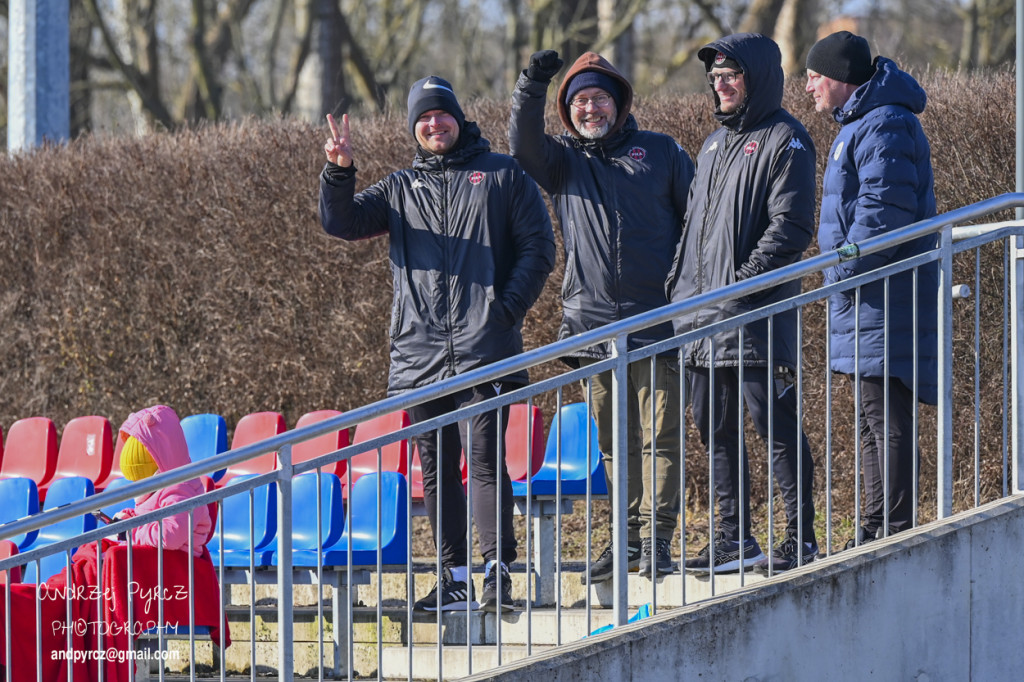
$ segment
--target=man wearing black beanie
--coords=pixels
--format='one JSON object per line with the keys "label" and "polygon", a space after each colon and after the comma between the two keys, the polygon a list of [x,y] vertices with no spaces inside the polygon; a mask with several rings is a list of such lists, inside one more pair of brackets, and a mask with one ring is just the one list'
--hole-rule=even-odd
{"label": "man wearing black beanie", "polygon": [[[349,241],[388,235],[394,295],[391,310],[389,396],[424,387],[522,353],[522,320],[541,292],[556,258],[550,218],[539,189],[511,157],[493,152],[475,122],[467,122],[450,83],[435,75],[415,82],[408,93],[409,129],[419,145],[410,169],[396,171],[357,194],[348,115],[343,115],[340,128],[329,114],[330,137],[323,146],[328,161],[320,176],[319,213],[325,232]],[[463,449],[472,467],[471,505],[486,573],[480,607],[494,612],[513,609],[508,568],[518,554],[513,525],[513,491],[504,459],[499,457],[509,416],[509,406],[458,421],[444,415],[515,389],[528,381],[524,370],[406,408],[413,423],[442,418],[440,428],[416,436],[423,474],[424,501],[443,568],[434,589],[414,604],[414,610],[449,611],[476,607],[467,538],[467,505],[460,464]]]}
{"label": "man wearing black beanie", "polygon": [[[545,134],[545,100],[551,80],[564,64],[553,49],[534,53],[514,87],[509,134],[511,154],[551,197],[563,238],[566,264],[562,290],[563,312],[558,338],[564,338],[667,305],[663,284],[682,225],[693,168],[691,159],[671,136],[641,129],[632,113],[633,87],[605,57],[586,51],[568,69],[557,91],[555,105],[566,132],[556,135]],[[626,413],[627,453],[614,453],[612,372],[600,372],[582,381],[590,396],[609,493],[625,492],[625,546],[616,558],[612,542],[588,568],[592,584],[613,578],[615,563],[651,576],[674,571],[670,548],[680,511],[680,400],[678,365],[673,351],[657,357],[653,375],[649,359],[630,363]],[[664,323],[628,335],[629,351],[672,337],[671,323]],[[609,344],[579,350],[563,360],[575,368],[611,357]],[[615,490],[614,466],[625,459],[626,485]]]}
{"label": "man wearing black beanie", "polygon": [[[807,54],[807,92],[814,97],[816,111],[830,114],[841,127],[827,159],[817,240],[822,253],[843,248],[936,215],[929,144],[918,118],[926,103],[926,94],[915,79],[882,56],[872,60],[866,39],[843,30],[819,40]],[[847,548],[914,526],[915,403],[937,403],[937,265],[934,261],[889,277],[854,288],[839,289],[830,300],[831,341],[829,362],[832,370],[849,375],[859,386],[865,499],[864,514]],[[869,271],[935,249],[935,235],[904,243],[889,251],[845,261],[825,271],[825,285],[838,284]]]}

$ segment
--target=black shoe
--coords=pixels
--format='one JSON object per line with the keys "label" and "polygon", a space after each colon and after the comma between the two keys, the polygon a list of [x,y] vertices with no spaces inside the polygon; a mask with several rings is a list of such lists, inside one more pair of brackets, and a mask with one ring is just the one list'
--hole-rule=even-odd
{"label": "black shoe", "polygon": [[[449,568],[443,568],[441,578],[427,596],[414,603],[413,610],[428,612],[466,610],[467,602],[472,610],[479,607],[474,600],[474,594],[472,582],[455,581]],[[438,596],[440,592],[440,608],[438,604]]]}
{"label": "black shoe", "polygon": [[[480,604],[482,610],[494,613],[499,612],[499,605],[501,611],[506,612],[514,610],[514,604],[511,594],[511,579],[505,563],[499,564],[493,561],[488,563],[488,569],[484,578],[482,598]],[[499,596],[498,575],[500,574],[500,601]],[[500,570],[495,570],[495,566],[500,566]]]}
{"label": "black shoe", "polygon": [[881,537],[881,529],[872,530],[862,526],[859,527],[855,538],[850,539],[845,545],[844,549],[849,550],[872,541]]}
{"label": "black shoe", "polygon": [[[726,539],[723,534],[716,534],[714,542],[702,548],[696,557],[685,560],[684,566],[687,571],[698,573],[709,573],[713,570],[715,574],[735,573],[751,567],[765,557],[754,537],[747,538],[743,543],[743,549],[741,553],[741,541]],[[714,559],[710,559],[713,543]]]}
{"label": "black shoe", "polygon": [[657,574],[667,574],[672,573],[677,569],[671,559],[670,550],[670,540],[658,537],[653,544],[650,538],[641,538],[641,556],[638,566],[639,574],[651,576],[652,564],[656,569]]}
{"label": "black shoe", "polygon": [[765,558],[757,562],[754,567],[758,572],[763,573],[787,571],[802,565],[810,563],[820,553],[816,540],[801,542],[797,540],[795,533],[788,532],[786,537],[772,552],[771,558]]}
{"label": "black shoe", "polygon": [[[609,543],[598,558],[591,564],[589,576],[590,583],[597,583],[612,578],[614,569],[613,543]],[[627,546],[628,566],[628,570],[632,570],[638,567],[641,556],[642,548],[640,544],[629,543]]]}

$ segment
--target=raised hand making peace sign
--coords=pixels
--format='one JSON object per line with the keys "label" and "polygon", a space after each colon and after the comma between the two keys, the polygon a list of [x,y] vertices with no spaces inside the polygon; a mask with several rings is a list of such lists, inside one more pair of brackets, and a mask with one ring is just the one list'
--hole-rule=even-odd
{"label": "raised hand making peace sign", "polygon": [[336,122],[331,114],[327,114],[327,120],[331,132],[331,136],[324,145],[324,150],[329,161],[343,167],[350,167],[353,163],[351,150],[349,120],[347,114],[342,114],[341,128],[340,133]]}

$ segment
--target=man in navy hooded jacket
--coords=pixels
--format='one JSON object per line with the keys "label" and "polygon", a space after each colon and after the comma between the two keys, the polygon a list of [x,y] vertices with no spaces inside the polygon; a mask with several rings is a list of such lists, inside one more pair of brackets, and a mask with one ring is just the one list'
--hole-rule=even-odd
{"label": "man in navy hooded jacket", "polygon": [[[916,81],[887,58],[872,58],[866,39],[843,30],[819,40],[807,54],[807,91],[813,95],[816,111],[830,113],[841,127],[828,156],[824,179],[818,242],[822,253],[842,248],[936,215],[929,144],[917,117],[926,104],[926,94]],[[863,446],[865,513],[851,546],[909,528],[913,525],[915,370],[917,375],[916,400],[934,405],[937,398],[937,264],[933,262],[889,276],[888,303],[883,280],[859,287],[860,300],[857,306],[856,288],[847,289],[831,297],[829,308],[831,324],[830,364],[832,369],[859,379],[860,435]],[[936,248],[934,235],[904,243],[885,251],[841,263],[825,272],[826,286]],[[888,405],[888,439],[886,435],[886,401]],[[888,467],[888,489],[884,484]]]}

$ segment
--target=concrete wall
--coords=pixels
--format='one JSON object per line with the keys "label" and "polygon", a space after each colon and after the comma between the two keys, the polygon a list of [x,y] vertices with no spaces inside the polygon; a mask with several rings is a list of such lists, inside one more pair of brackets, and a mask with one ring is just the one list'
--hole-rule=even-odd
{"label": "concrete wall", "polygon": [[734,681],[849,680],[979,681],[1024,680],[1024,496],[1018,496],[854,550],[850,550],[739,592],[696,605],[661,613],[650,619],[555,651],[532,660],[468,679],[557,682],[563,680],[723,680]]}

